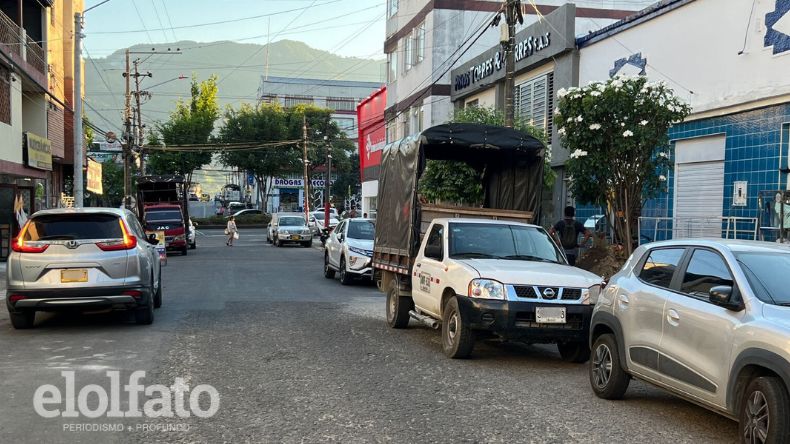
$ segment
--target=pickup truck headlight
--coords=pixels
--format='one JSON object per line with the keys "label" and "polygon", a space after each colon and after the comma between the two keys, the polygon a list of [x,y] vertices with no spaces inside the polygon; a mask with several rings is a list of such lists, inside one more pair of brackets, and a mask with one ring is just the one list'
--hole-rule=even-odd
{"label": "pickup truck headlight", "polygon": [[583,290],[582,295],[582,303],[584,304],[595,305],[597,302],[600,295],[603,284],[597,284],[592,286],[587,289]]}
{"label": "pickup truck headlight", "polygon": [[475,279],[470,282],[468,293],[469,297],[485,299],[491,299],[504,300],[506,294],[504,285],[500,282],[488,279]]}

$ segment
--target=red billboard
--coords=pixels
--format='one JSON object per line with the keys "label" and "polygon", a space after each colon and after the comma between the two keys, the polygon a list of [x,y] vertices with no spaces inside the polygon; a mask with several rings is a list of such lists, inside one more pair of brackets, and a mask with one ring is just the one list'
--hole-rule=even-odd
{"label": "red billboard", "polygon": [[386,136],[384,112],[386,105],[386,88],[384,86],[357,105],[358,139],[361,181],[378,180],[381,158],[381,152],[386,142]]}

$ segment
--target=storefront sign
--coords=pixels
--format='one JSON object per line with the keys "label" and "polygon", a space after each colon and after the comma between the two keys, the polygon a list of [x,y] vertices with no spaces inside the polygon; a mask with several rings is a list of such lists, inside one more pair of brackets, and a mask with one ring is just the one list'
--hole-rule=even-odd
{"label": "storefront sign", "polygon": [[[293,179],[275,178],[273,184],[274,187],[279,188],[303,188],[304,184],[304,179]],[[324,187],[326,182],[322,179],[312,179],[311,182],[311,187]],[[332,183],[336,182],[332,179]]]}
{"label": "storefront sign", "polygon": [[550,46],[551,40],[550,32],[546,32],[545,34],[535,37],[536,36],[531,36],[516,43],[515,52],[515,58],[516,62],[519,62]]}
{"label": "storefront sign", "polygon": [[92,192],[99,195],[103,194],[102,179],[102,164],[92,159],[88,158],[87,173],[87,191]]}
{"label": "storefront sign", "polygon": [[457,92],[472,85],[490,76],[504,67],[504,55],[498,50],[493,56],[469,68],[468,71],[455,76],[454,88]]}
{"label": "storefront sign", "polygon": [[382,152],[386,142],[385,108],[386,104],[386,88],[381,88],[357,106],[357,115],[359,124],[358,135],[360,170],[361,182],[379,179]]}
{"label": "storefront sign", "polygon": [[25,132],[25,160],[28,167],[49,171],[52,171],[52,163],[51,142],[47,139],[28,132]]}

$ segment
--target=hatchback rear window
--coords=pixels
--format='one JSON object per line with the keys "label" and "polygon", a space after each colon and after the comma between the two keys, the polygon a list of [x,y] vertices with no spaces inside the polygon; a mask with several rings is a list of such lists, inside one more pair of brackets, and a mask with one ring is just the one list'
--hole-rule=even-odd
{"label": "hatchback rear window", "polygon": [[101,239],[118,239],[123,237],[118,216],[103,214],[62,214],[58,215],[52,215],[38,216],[32,220],[25,234],[25,241],[68,240]]}
{"label": "hatchback rear window", "polygon": [[157,210],[153,211],[147,211],[145,214],[145,221],[149,222],[160,221],[181,220],[182,218],[181,212],[176,210]]}

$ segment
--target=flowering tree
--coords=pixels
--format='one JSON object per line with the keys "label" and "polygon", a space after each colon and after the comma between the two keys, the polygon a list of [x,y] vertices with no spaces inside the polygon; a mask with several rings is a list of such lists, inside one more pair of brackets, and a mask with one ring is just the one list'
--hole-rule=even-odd
{"label": "flowering tree", "polygon": [[[672,162],[666,152],[669,143],[667,131],[672,124],[682,121],[690,113],[690,107],[675,96],[672,90],[663,82],[649,82],[645,76],[619,77],[602,82],[594,82],[585,87],[558,90],[558,107],[555,111],[555,125],[563,143],[572,153],[565,167],[571,178],[571,191],[578,201],[600,205],[606,209],[608,219],[614,221],[615,236],[621,241],[633,239],[638,218],[645,200],[656,196],[661,189]],[[631,241],[623,243],[629,255],[633,246]]]}

